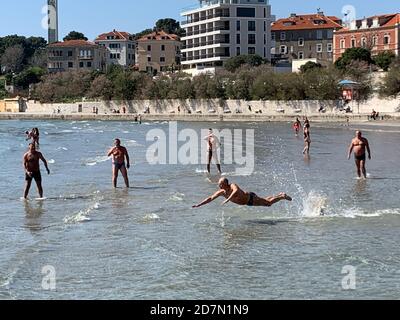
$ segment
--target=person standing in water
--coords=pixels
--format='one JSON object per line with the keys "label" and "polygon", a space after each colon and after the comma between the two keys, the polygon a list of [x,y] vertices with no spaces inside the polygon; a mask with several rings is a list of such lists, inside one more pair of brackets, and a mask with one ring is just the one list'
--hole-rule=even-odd
{"label": "person standing in water", "polygon": [[42,177],[41,178],[40,165],[39,160],[41,160],[44,164],[48,174],[51,174],[46,160],[40,152],[36,151],[36,146],[34,143],[30,143],[28,152],[24,154],[23,159],[23,165],[25,172],[25,179],[26,183],[24,193],[24,199],[27,199],[30,189],[33,178],[35,180],[40,198],[43,198]]}
{"label": "person standing in water", "polygon": [[218,184],[220,189],[215,193],[200,203],[191,208],[198,208],[203,206],[213,201],[222,196],[227,199],[223,202],[223,205],[229,202],[231,202],[241,206],[249,206],[270,207],[275,204],[283,200],[292,201],[291,197],[284,193],[280,193],[280,194],[276,196],[263,198],[259,197],[253,192],[246,192],[241,189],[238,185],[229,183],[228,179],[224,178],[221,178]]}
{"label": "person standing in water", "polygon": [[[118,174],[120,170],[124,179],[126,187],[129,188],[129,182],[127,169],[131,168],[130,167],[130,160],[128,152],[126,148],[121,145],[120,139],[115,139],[114,144],[115,145],[108,153],[108,157],[112,156],[112,165],[113,163],[112,170],[112,181],[114,188],[117,188],[117,184]],[[125,157],[126,159],[126,165],[125,162]]]}
{"label": "person standing in water", "polygon": [[310,124],[307,118],[306,119],[304,125],[304,137],[305,147],[303,150],[303,154],[309,155],[310,151],[311,141],[310,128]]}
{"label": "person standing in water", "polygon": [[218,139],[214,134],[212,129],[209,129],[209,135],[204,139],[207,140],[208,160],[207,167],[207,171],[210,175],[211,171],[211,162],[213,158],[214,158],[219,174],[222,174],[221,166],[218,157],[218,150],[220,143]]}
{"label": "person standing in water", "polygon": [[348,157],[349,161],[352,153],[353,151],[354,153],[355,159],[358,177],[361,178],[362,174],[365,179],[367,178],[366,166],[365,168],[366,160],[366,150],[368,153],[368,159],[371,160],[371,152],[368,140],[366,138],[362,137],[362,132],[360,131],[356,131],[356,136],[352,141],[350,146],[349,148]]}
{"label": "person standing in water", "polygon": [[293,128],[295,132],[296,137],[298,137],[299,132],[301,127],[301,123],[299,119],[297,118],[296,117],[296,121],[293,125]]}

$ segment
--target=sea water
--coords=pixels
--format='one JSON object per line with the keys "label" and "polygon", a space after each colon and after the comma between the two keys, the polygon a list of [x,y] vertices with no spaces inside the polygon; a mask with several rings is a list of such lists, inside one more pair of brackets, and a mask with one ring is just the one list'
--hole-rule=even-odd
{"label": "sea water", "polygon": [[[216,177],[207,178],[204,165],[149,165],[146,160],[146,152],[150,142],[145,140],[148,130],[159,128],[168,132],[168,123],[149,123],[141,126],[126,122],[54,122],[0,121],[0,243],[0,299],[308,299],[343,299],[398,298],[400,294],[400,273],[399,242],[400,214],[399,129],[361,126],[370,142],[373,159],[367,163],[369,180],[357,180],[353,159],[348,162],[346,153],[356,127],[349,128],[334,124],[313,124],[311,154],[309,158],[302,156],[303,140],[295,137],[289,123],[179,123],[178,128],[205,129],[255,129],[255,168],[253,174],[237,175],[233,165],[222,166],[226,177],[246,190],[265,196],[286,192],[293,197],[293,202],[282,202],[270,208],[241,207],[230,204],[221,207],[222,199],[195,211],[191,207],[216,191]],[[33,182],[29,201],[21,200],[24,183],[22,157],[27,147],[24,132],[33,126],[42,129],[40,150],[49,161],[51,176],[42,170],[45,199],[39,199]],[[111,161],[106,155],[115,138],[120,138],[127,147],[132,160],[132,167],[129,172],[132,188],[113,190],[111,186]],[[356,290],[343,290],[344,266],[354,266]],[[45,290],[42,285],[48,265],[55,269],[56,290]]]}

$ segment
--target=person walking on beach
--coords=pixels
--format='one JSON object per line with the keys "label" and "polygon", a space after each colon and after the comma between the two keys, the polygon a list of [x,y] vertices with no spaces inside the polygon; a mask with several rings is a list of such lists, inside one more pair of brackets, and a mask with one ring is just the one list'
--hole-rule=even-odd
{"label": "person walking on beach", "polygon": [[367,176],[366,167],[365,168],[366,160],[366,150],[368,153],[368,159],[371,160],[371,152],[368,140],[366,138],[362,137],[362,132],[360,131],[356,131],[356,136],[352,141],[350,146],[349,148],[348,157],[349,161],[352,153],[353,151],[354,153],[355,159],[358,177],[360,178],[363,176],[366,180]]}
{"label": "person walking on beach", "polygon": [[[120,139],[114,139],[114,147],[110,149],[108,153],[108,157],[112,156],[112,161],[113,166],[112,173],[112,182],[115,189],[117,185],[118,174],[120,170],[124,179],[126,187],[129,188],[129,182],[127,169],[131,168],[130,167],[130,160],[128,152],[126,148],[121,145]],[[125,162],[125,157],[126,159],[126,165]]]}
{"label": "person walking on beach", "polygon": [[310,125],[310,124],[307,118],[306,119],[304,126],[304,137],[305,147],[303,150],[303,154],[309,155],[310,151],[311,142]]}
{"label": "person walking on beach", "polygon": [[210,175],[211,171],[211,162],[214,158],[219,174],[222,174],[221,166],[218,157],[218,150],[220,143],[218,139],[214,134],[212,129],[209,129],[209,135],[204,139],[207,140],[208,160],[207,167],[207,171]]}
{"label": "person walking on beach", "polygon": [[40,165],[39,160],[41,160],[44,164],[48,174],[51,174],[46,160],[40,152],[36,151],[36,146],[34,143],[30,143],[28,152],[24,154],[23,159],[23,165],[25,172],[25,179],[26,183],[24,193],[24,199],[27,199],[30,189],[33,178],[35,180],[40,198],[43,198],[42,177],[41,178]]}
{"label": "person walking on beach", "polygon": [[218,184],[220,189],[214,194],[203,201],[197,205],[195,205],[191,208],[198,208],[207,204],[213,201],[222,196],[227,199],[223,202],[223,205],[229,202],[232,202],[238,205],[243,206],[254,206],[269,207],[283,200],[292,201],[291,197],[284,193],[280,193],[279,195],[271,197],[262,198],[258,197],[255,193],[251,192],[246,192],[241,189],[237,184],[230,184],[227,178],[221,178]]}

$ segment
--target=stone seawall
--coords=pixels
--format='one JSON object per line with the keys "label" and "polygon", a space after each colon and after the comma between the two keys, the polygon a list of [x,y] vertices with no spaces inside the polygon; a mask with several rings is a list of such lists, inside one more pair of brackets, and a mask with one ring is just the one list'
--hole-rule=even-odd
{"label": "stone seawall", "polygon": [[[180,121],[203,122],[218,122],[222,121],[229,122],[288,122],[292,121],[297,117],[294,115],[264,115],[260,114],[254,115],[177,115],[173,114],[167,115],[150,115],[142,115],[142,122],[153,121]],[[23,113],[0,113],[0,120],[42,120],[87,121],[135,121],[136,116],[132,114],[101,114],[97,115],[80,113],[81,114],[67,114]],[[316,122],[346,122],[348,118],[351,122],[361,122],[368,121],[368,115],[355,115],[351,114],[345,115],[320,114],[318,115],[309,115],[309,120]],[[382,120],[391,121],[400,121],[400,113],[395,114],[384,115]]]}
{"label": "stone seawall", "polygon": [[[323,114],[332,114],[336,115],[344,113],[339,111],[340,106],[338,101],[254,101],[232,100],[214,100],[149,100],[94,102],[80,102],[68,104],[57,103],[51,104],[43,104],[33,101],[27,101],[25,110],[27,113],[62,114],[89,114],[93,113],[94,107],[98,109],[99,114],[107,115],[111,114],[115,111],[128,114],[139,114],[150,113],[150,115],[181,115],[211,116],[215,115],[219,116],[236,115],[256,116],[260,115],[275,116],[289,115],[310,116],[316,114],[320,114],[319,110],[323,110]],[[392,113],[400,111],[400,99],[382,99],[375,98],[359,104],[353,101],[350,105],[354,114],[370,114],[373,109],[381,113]]]}

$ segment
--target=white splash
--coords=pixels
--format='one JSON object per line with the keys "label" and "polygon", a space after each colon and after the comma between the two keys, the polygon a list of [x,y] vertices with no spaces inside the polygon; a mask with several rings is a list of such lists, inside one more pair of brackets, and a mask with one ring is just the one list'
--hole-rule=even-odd
{"label": "white splash", "polygon": [[91,221],[89,215],[93,210],[97,210],[99,208],[100,204],[97,202],[85,210],[81,210],[77,213],[71,216],[68,216],[63,219],[63,222],[66,224],[71,224],[83,222]]}
{"label": "white splash", "polygon": [[150,221],[155,221],[160,220],[160,217],[156,214],[154,213],[150,213],[152,214],[148,214],[143,217],[143,221],[147,222]]}
{"label": "white splash", "polygon": [[323,216],[327,207],[327,200],[328,200],[326,196],[319,194],[313,191],[312,191],[303,199],[303,203],[302,210],[300,213],[300,216],[310,218],[314,218]]}

